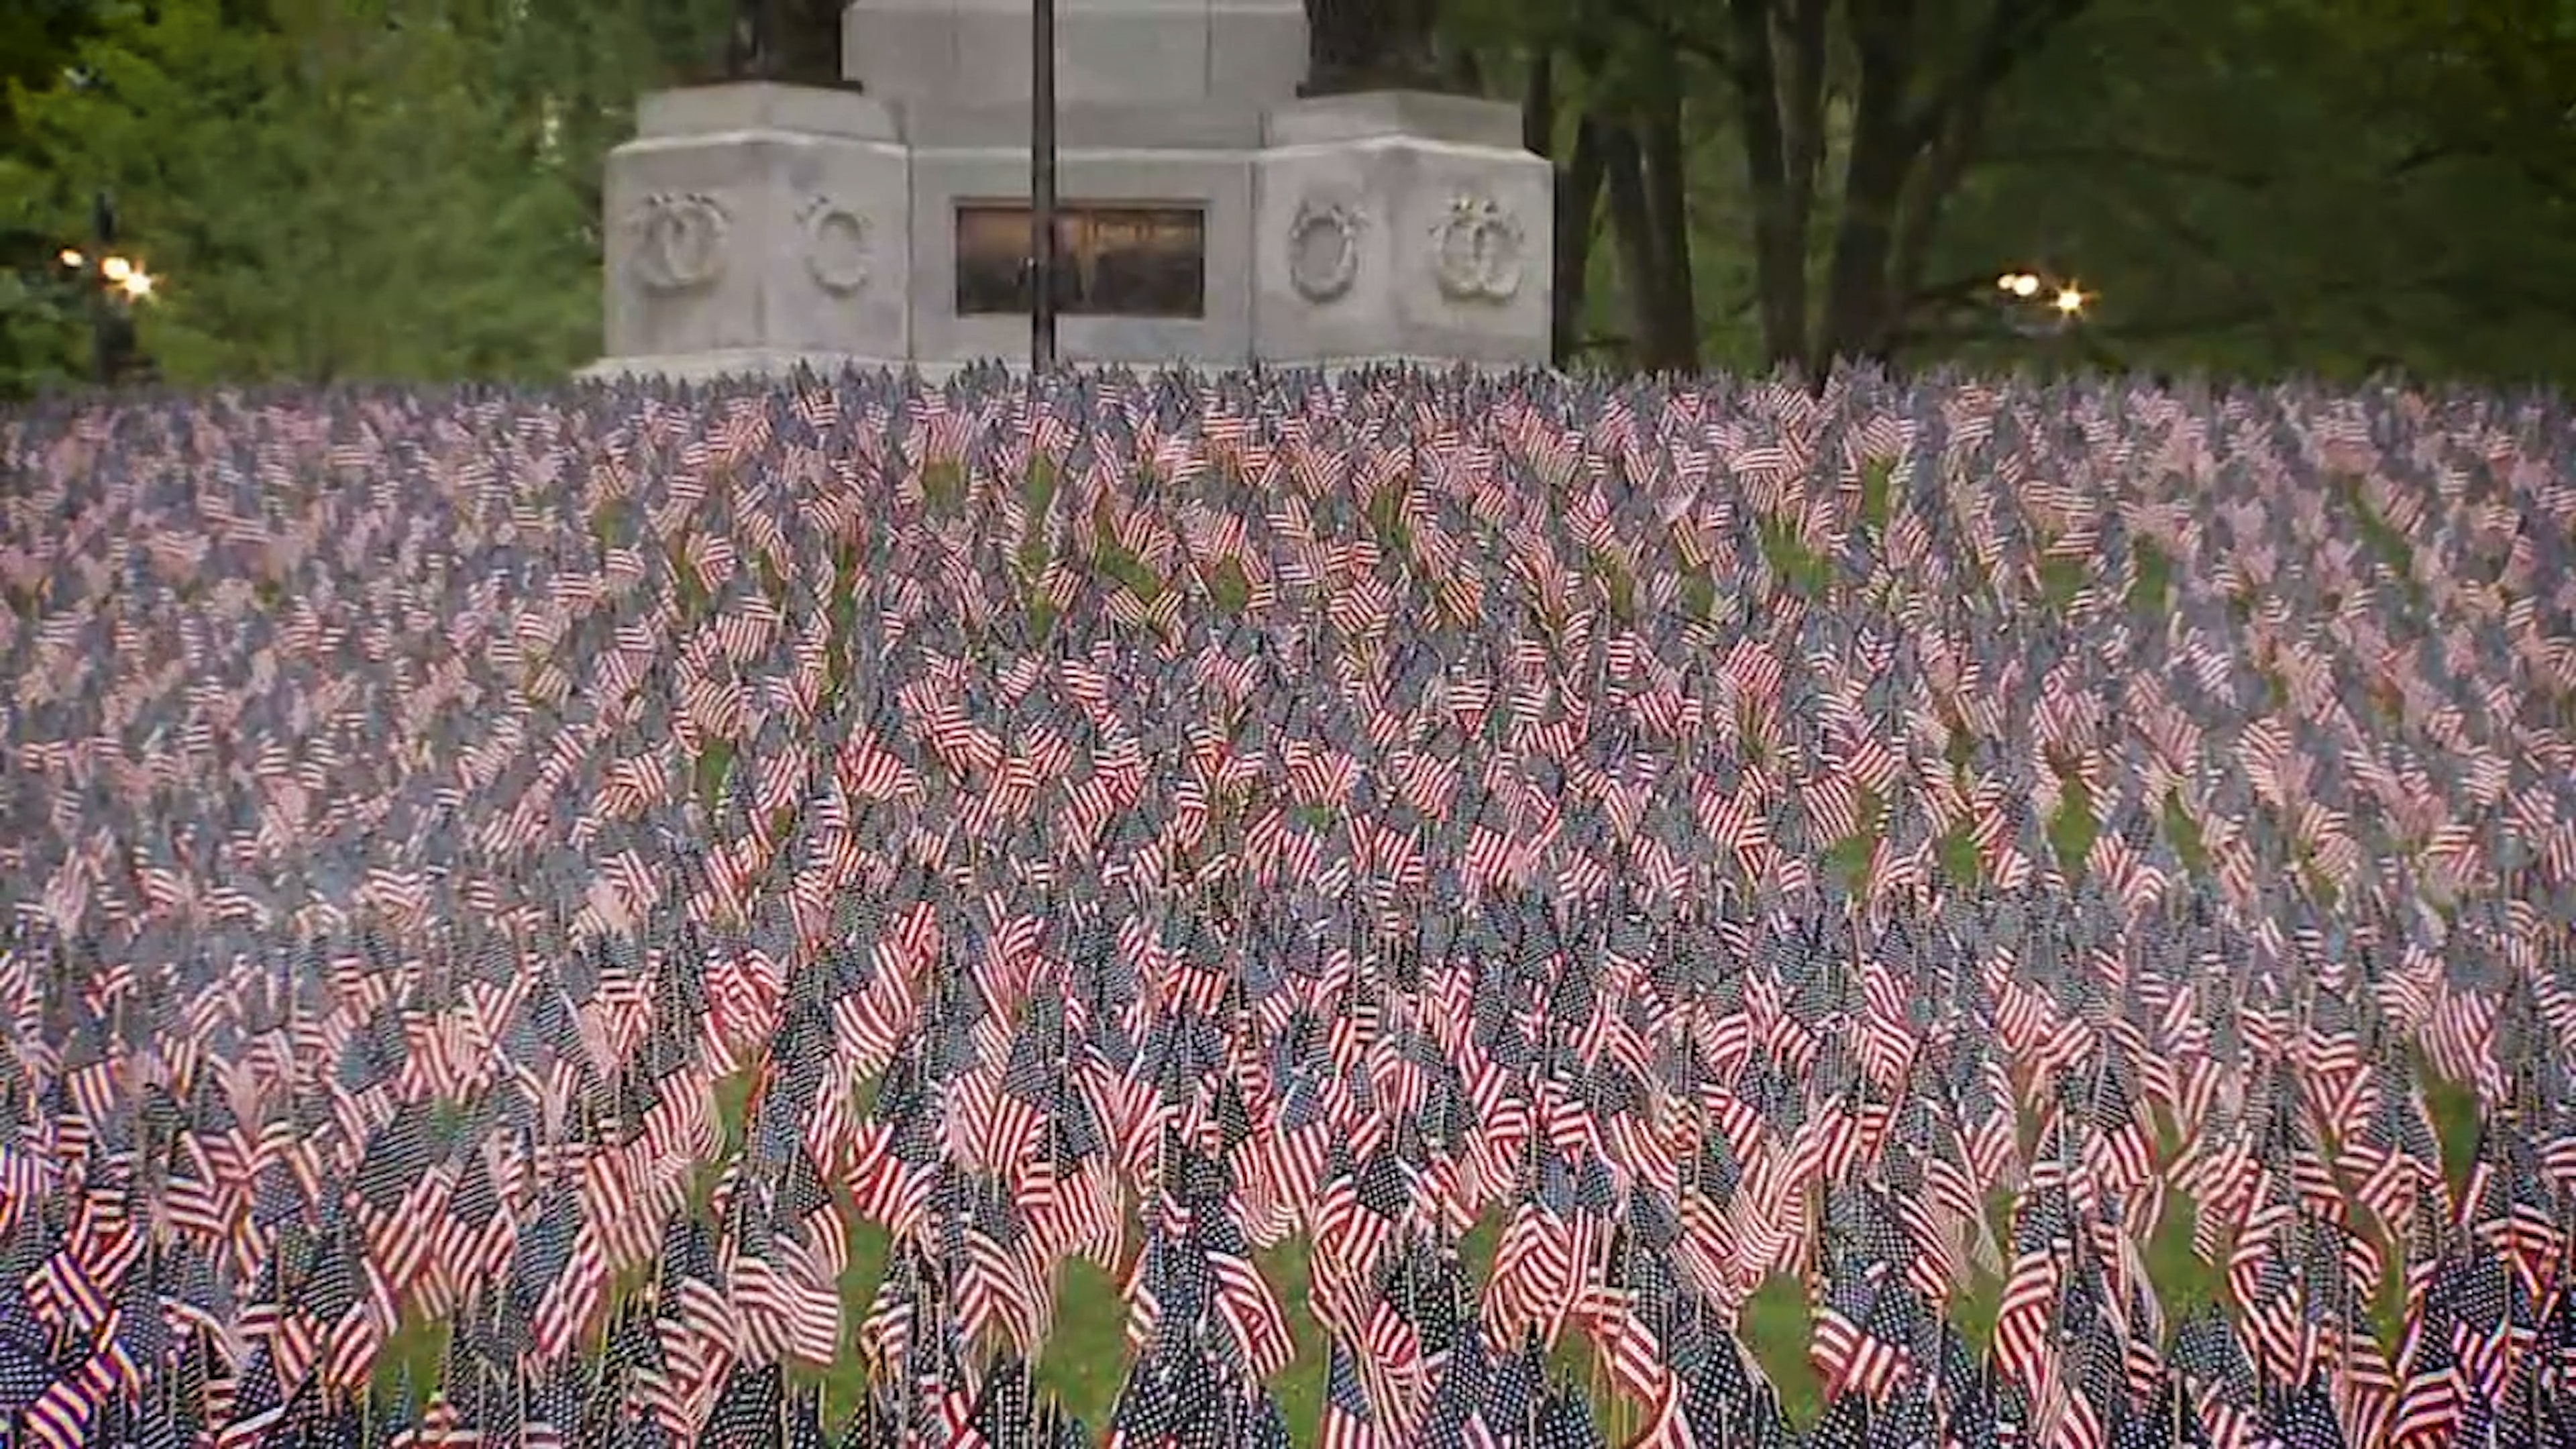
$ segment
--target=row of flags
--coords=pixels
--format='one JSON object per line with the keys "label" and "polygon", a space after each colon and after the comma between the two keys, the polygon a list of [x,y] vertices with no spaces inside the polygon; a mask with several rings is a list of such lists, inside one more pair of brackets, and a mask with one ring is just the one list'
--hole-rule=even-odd
{"label": "row of flags", "polygon": [[[1839,382],[1656,389],[1383,372],[1350,378],[813,380],[771,389],[311,395],[28,414],[0,428],[0,657],[9,673],[0,880],[17,926],[0,985],[0,1273],[26,1290],[0,1321],[0,1414],[28,1442],[679,1442],[1393,1445],[2555,1443],[2576,1350],[2569,968],[2576,909],[2576,615],[2566,417],[2537,400]],[[1069,1261],[1114,1275],[1130,1315],[1125,1389],[1091,1424],[1034,1389]],[[1779,1281],[1807,1299],[1822,1417],[1801,1424],[1749,1343],[1748,1304]],[[448,1335],[436,1383],[387,1384],[426,1324]],[[842,1286],[860,1231],[896,1246],[861,1302]],[[1290,1426],[1276,1388],[1320,1376],[1321,1421]],[[865,1390],[824,1405],[809,1386],[857,1360]],[[1598,1382],[1564,1383],[1550,1355],[1579,1340]],[[2215,1288],[2182,1302],[2174,1258]]]}

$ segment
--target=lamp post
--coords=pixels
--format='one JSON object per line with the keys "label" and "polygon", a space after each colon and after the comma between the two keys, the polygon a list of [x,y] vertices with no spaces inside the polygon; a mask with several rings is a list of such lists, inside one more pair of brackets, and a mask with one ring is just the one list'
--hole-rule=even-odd
{"label": "lamp post", "polygon": [[112,385],[117,370],[112,321],[106,289],[105,269],[115,241],[116,221],[113,204],[106,190],[99,190],[93,198],[93,243],[99,269],[98,278],[100,284],[92,288],[94,363],[97,383],[104,388]]}
{"label": "lamp post", "polygon": [[1057,356],[1056,239],[1056,113],[1055,0],[1032,0],[1032,116],[1030,238],[1031,320],[1031,357],[1033,370],[1052,369]]}
{"label": "lamp post", "polygon": [[66,246],[56,260],[87,293],[93,333],[93,378],[101,388],[111,387],[129,368],[135,343],[129,307],[153,294],[154,279],[136,260],[113,251],[117,230],[116,213],[110,195],[103,190],[94,194],[92,214],[93,246],[88,252]]}

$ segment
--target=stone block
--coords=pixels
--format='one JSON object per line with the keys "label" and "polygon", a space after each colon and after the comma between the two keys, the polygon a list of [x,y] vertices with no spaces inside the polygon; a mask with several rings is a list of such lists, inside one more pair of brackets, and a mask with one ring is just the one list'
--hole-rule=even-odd
{"label": "stone block", "polygon": [[1257,360],[1274,365],[1324,364],[1364,358],[1439,358],[1494,366],[1543,365],[1549,360],[1554,174],[1548,162],[1520,148],[1514,108],[1452,97],[1398,94],[1315,98],[1273,109],[1267,126],[1272,145],[1255,161],[1254,326]]}
{"label": "stone block", "polygon": [[[1214,100],[1255,107],[1293,97],[1305,65],[1303,0],[1057,0],[1057,93],[1060,102],[1134,106]],[[873,94],[900,104],[924,99],[968,107],[1028,102],[1030,91],[1030,8],[1025,0],[857,0],[843,12],[844,69]]]}
{"label": "stone block", "polygon": [[638,138],[704,137],[737,132],[773,131],[861,140],[893,141],[899,137],[895,117],[884,105],[855,89],[756,82],[736,82],[682,88],[645,94],[637,103]]}
{"label": "stone block", "polygon": [[646,99],[643,115],[654,131],[614,150],[608,160],[603,209],[607,223],[606,352],[609,360],[731,352],[903,358],[909,351],[908,159],[882,103],[854,92],[769,85],[731,85]]}
{"label": "stone block", "polygon": [[[1117,151],[1210,150],[1246,154],[1260,146],[1264,120],[1258,107],[1203,100],[1149,105],[1121,105],[1069,101],[1058,106],[1059,156],[1085,149]],[[1026,102],[969,106],[934,100],[907,102],[901,115],[905,138],[912,146],[926,150],[1028,149],[1031,117]]]}
{"label": "stone block", "polygon": [[1208,96],[1264,108],[1294,99],[1305,77],[1308,33],[1302,0],[1208,0],[1209,32]]}

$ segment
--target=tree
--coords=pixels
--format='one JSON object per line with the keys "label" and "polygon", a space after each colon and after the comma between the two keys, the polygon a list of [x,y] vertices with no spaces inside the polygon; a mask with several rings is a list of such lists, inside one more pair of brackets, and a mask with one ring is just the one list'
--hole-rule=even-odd
{"label": "tree", "polygon": [[[1967,277],[2025,264],[2077,275],[2097,295],[2069,359],[2107,366],[2352,376],[2396,365],[2430,375],[2508,381],[2576,373],[2576,236],[2566,190],[2549,167],[2547,138],[2491,132],[2395,56],[2398,45],[2363,12],[2306,0],[2176,6],[2140,0],[2100,0],[1990,119],[1984,163],[1952,200],[1948,264]],[[1942,316],[1918,311],[1904,345],[1995,362],[2029,355],[2028,343],[1996,343],[1991,307],[1968,298]]]}
{"label": "tree", "polygon": [[[1694,245],[1733,242],[1749,255],[1759,362],[1796,365],[1819,378],[1838,361],[1890,357],[1919,306],[1966,290],[1968,279],[1930,275],[1946,204],[1976,163],[1986,113],[2090,0],[1729,0],[1721,7],[1662,0],[1539,0],[1470,14],[1483,36],[1543,55],[1552,86],[1579,75],[1586,97],[1574,126],[1576,160],[1591,134],[1631,319],[1633,360],[1653,369],[1687,369],[1699,365],[1703,329]],[[1740,237],[1701,236],[1691,222],[1693,193],[1709,184],[1699,168],[1701,141],[1719,137],[1738,157],[1746,223]],[[1586,168],[1566,167],[1559,180],[1589,181]]]}
{"label": "tree", "polygon": [[[160,0],[153,6],[112,5],[78,54],[90,83],[14,87],[9,101],[30,153],[0,180],[0,204],[59,234],[75,235],[90,193],[114,191],[135,247],[165,284],[141,317],[142,342],[173,382],[557,376],[592,353],[599,330],[598,187],[603,151],[629,131],[631,98],[682,46],[646,23],[652,8],[460,0],[273,0],[250,18],[226,0]],[[702,4],[690,49],[715,47],[722,23]]]}

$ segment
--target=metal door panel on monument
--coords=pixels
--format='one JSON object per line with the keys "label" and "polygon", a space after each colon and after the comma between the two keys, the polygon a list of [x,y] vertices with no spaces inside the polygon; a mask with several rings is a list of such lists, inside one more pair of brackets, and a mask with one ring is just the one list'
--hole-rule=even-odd
{"label": "metal door panel on monument", "polygon": [[[1069,203],[1061,206],[1056,222],[1059,314],[1068,317],[1126,317],[1200,319],[1206,315],[1206,219],[1200,207]],[[1029,309],[1029,209],[1022,203],[959,203],[956,214],[956,310],[960,316],[1023,314]]]}

